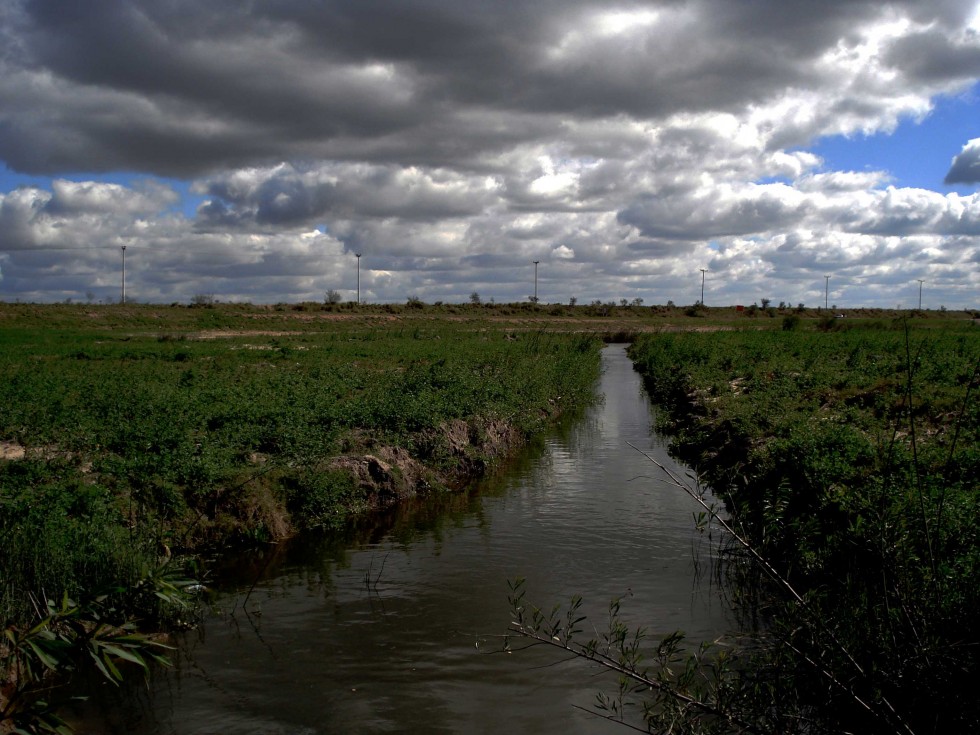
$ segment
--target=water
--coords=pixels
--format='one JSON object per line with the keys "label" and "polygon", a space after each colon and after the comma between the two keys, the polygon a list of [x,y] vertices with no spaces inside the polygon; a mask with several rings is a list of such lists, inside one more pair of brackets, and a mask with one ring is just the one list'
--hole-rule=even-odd
{"label": "water", "polygon": [[609,599],[622,596],[625,617],[656,635],[681,629],[694,641],[715,638],[732,626],[728,610],[708,572],[710,550],[693,529],[694,501],[663,482],[659,470],[628,442],[682,473],[652,430],[649,402],[621,344],[603,351],[602,402],[475,492],[401,506],[376,525],[359,529],[346,538],[308,542],[248,560],[202,627],[181,639],[175,670],[153,674],[149,689],[95,692],[103,721],[89,731],[153,735],[367,733],[619,733],[622,729],[580,709],[591,707],[596,691],[616,684],[584,661],[562,661],[558,652],[543,647],[503,654],[501,637],[509,622],[507,581],[524,576],[530,600],[547,609],[577,593],[585,597],[589,623],[602,630]]}

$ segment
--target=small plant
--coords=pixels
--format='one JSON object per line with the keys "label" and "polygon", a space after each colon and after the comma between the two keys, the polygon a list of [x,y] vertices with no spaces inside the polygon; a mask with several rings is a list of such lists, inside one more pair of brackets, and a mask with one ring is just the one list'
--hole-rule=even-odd
{"label": "small plant", "polygon": [[[0,732],[8,724],[13,732],[28,735],[47,732],[67,735],[72,730],[57,713],[48,696],[52,690],[68,681],[73,674],[92,669],[100,673],[105,680],[117,685],[124,680],[124,664],[136,666],[146,675],[152,662],[165,667],[171,665],[165,652],[171,648],[138,632],[135,624],[118,605],[125,589],[117,588],[77,603],[64,594],[59,604],[49,599],[30,627],[6,626],[0,644]],[[129,592],[135,595],[150,594],[169,605],[185,608],[190,600],[186,591],[194,582],[176,578],[166,566],[149,574]]]}

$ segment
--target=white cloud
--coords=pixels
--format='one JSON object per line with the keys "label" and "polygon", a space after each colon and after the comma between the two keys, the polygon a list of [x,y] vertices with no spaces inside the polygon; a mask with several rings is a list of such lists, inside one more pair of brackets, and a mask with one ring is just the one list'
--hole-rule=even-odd
{"label": "white cloud", "polygon": [[[560,3],[424,3],[377,8],[369,3],[153,3],[136,0],[123,6],[93,4],[85,10],[17,2],[0,11],[0,159],[16,171],[54,176],[51,184],[0,192],[0,269],[5,297],[48,299],[113,293],[119,246],[128,245],[134,287],[146,300],[182,300],[197,292],[263,301],[321,297],[325,288],[352,289],[352,252],[363,252],[363,287],[371,300],[460,299],[475,290],[498,301],[527,298],[529,262],[540,260],[542,299],[643,297],[646,302],[695,300],[701,267],[710,267],[715,298],[751,302],[779,286],[815,303],[829,271],[840,294],[860,281],[863,297],[889,306],[902,286],[924,277],[949,293],[950,305],[975,305],[980,257],[980,198],[899,187],[886,171],[834,171],[806,148],[822,135],[875,135],[929,114],[938,96],[961,91],[980,78],[980,35],[973,1],[740,4],[719,0],[603,5],[587,0]],[[980,143],[975,138],[953,160],[947,182],[977,183]],[[152,178],[165,175],[188,181],[201,204],[189,215],[176,189]],[[119,170],[146,176],[139,185],[107,182]]]}

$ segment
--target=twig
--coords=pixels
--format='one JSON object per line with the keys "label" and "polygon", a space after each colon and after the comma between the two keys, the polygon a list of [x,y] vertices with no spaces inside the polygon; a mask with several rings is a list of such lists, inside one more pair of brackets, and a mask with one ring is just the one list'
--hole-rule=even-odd
{"label": "twig", "polygon": [[[710,505],[686,483],[682,481],[668,468],[649,454],[628,441],[629,446],[641,454],[658,467],[672,480],[672,484],[681,489],[700,505],[735,539],[742,545],[767,574],[795,600],[809,615],[811,619],[833,643],[838,650],[862,677],[867,678],[867,674],[850,652],[830,629],[823,625],[808,603],[795,589],[753,546],[750,542],[741,535]],[[902,729],[910,735],[915,733],[898,713],[886,697],[882,696],[881,701],[893,716]],[[867,704],[851,690],[845,688],[860,705],[867,708]],[[822,667],[816,669],[830,677],[831,681],[837,684],[836,678],[824,671]],[[883,717],[882,713],[869,709],[877,717]]]}

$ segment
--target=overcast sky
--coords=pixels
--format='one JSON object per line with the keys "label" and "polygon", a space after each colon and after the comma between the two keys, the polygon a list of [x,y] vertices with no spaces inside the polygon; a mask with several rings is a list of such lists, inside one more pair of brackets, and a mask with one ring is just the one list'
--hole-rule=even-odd
{"label": "overcast sky", "polygon": [[126,246],[127,295],[133,300],[169,303],[208,293],[223,301],[321,301],[329,288],[353,300],[361,252],[361,298],[370,302],[465,301],[473,291],[499,302],[525,300],[533,293],[535,259],[541,302],[641,299],[690,305],[700,297],[702,267],[708,305],[779,301],[821,306],[829,279],[830,302],[841,307],[916,305],[922,279],[923,307],[980,308],[980,7],[972,0],[822,0],[668,0],[641,2],[574,0],[269,0],[252,4],[236,0],[0,0],[0,300],[42,301],[119,299],[122,246]]}

